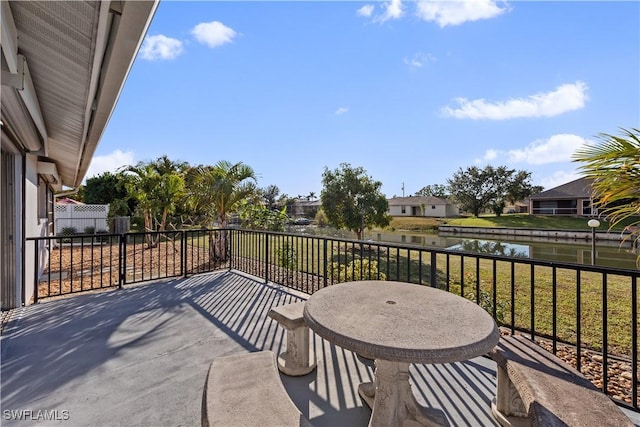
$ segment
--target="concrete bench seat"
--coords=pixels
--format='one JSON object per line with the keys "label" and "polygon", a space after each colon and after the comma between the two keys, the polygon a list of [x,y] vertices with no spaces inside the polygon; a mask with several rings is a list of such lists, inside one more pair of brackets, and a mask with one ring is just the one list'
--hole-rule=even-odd
{"label": "concrete bench seat", "polygon": [[290,376],[298,376],[305,375],[312,371],[316,366],[315,354],[310,347],[310,331],[304,319],[303,314],[305,303],[306,302],[293,303],[275,307],[270,310],[268,315],[282,326],[287,331],[286,350],[278,356],[278,367],[281,372]]}
{"label": "concrete bench seat", "polygon": [[489,355],[497,364],[497,389],[496,398],[492,406],[492,412],[502,426],[617,426],[634,426],[631,422],[610,398],[601,392],[579,372],[552,354],[525,337],[517,336],[502,336],[499,343]]}
{"label": "concrete bench seat", "polygon": [[202,427],[211,427],[258,426],[265,427],[307,427],[311,425],[294,404],[285,390],[275,363],[275,354],[270,351],[261,351],[217,358],[211,363],[204,388],[202,406]]}

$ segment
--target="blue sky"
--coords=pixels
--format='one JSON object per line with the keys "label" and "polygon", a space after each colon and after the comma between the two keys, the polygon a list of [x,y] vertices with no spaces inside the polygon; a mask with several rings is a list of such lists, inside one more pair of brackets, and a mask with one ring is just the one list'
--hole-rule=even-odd
{"label": "blue sky", "polygon": [[260,188],[273,184],[291,196],[320,193],[323,168],[334,169],[344,162],[363,167],[372,178],[383,182],[383,192],[388,195],[408,195],[429,184],[444,184],[460,167],[499,165],[532,172],[533,183],[549,188],[579,177],[570,156],[578,147],[595,141],[597,133],[619,134],[619,128],[640,127],[640,2],[626,2],[496,2],[492,0],[393,2],[275,2],[161,1],[87,176],[164,155],[195,165],[225,160],[249,164],[256,171]]}

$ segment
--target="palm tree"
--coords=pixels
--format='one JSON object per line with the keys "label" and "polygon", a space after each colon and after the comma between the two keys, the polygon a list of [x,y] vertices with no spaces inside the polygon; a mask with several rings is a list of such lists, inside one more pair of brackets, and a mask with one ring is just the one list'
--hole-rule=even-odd
{"label": "palm tree", "polygon": [[137,201],[137,207],[142,213],[145,231],[153,231],[153,211],[156,204],[156,200],[154,194],[154,190],[159,182],[160,176],[150,163],[139,162],[136,166],[128,166],[125,170],[132,178],[125,184],[128,194]]}
{"label": "palm tree", "polygon": [[210,255],[213,261],[225,262],[228,257],[228,251],[227,214],[234,211],[242,200],[254,196],[256,192],[256,178],[255,173],[251,167],[240,162],[235,164],[225,161],[220,161],[212,167],[203,167],[198,170],[198,176],[191,194],[191,203],[193,207],[203,208],[209,227],[216,222],[220,230],[220,238],[215,240],[210,235]]}
{"label": "palm tree", "polygon": [[[168,159],[164,156],[155,162],[140,162],[136,165],[125,168],[131,177],[131,181],[126,184],[128,193],[138,202],[138,207],[143,213],[145,231],[155,231],[154,224],[158,224],[158,231],[165,231],[168,213],[174,212],[179,201],[184,196],[185,190],[184,179],[177,169],[172,167],[167,163]],[[155,246],[159,242],[147,235],[146,240],[149,247]]]}
{"label": "palm tree", "polygon": [[[621,129],[622,136],[615,136],[603,133],[598,136],[600,144],[585,146],[574,153],[574,161],[586,163],[580,167],[586,177],[593,178],[592,195],[596,206],[610,223],[612,227],[624,220],[636,218],[630,225],[636,225],[640,223],[637,217],[640,213],[640,129],[632,128],[631,130]],[[636,244],[640,238],[639,231],[633,226],[632,233],[626,238],[634,238]]]}

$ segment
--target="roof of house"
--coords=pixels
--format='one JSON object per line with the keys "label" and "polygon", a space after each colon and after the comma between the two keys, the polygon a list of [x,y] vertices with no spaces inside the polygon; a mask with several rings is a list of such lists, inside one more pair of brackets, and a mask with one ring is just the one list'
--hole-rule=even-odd
{"label": "roof of house", "polygon": [[298,199],[293,202],[296,206],[307,207],[317,207],[321,206],[321,200],[304,200]]}
{"label": "roof of house", "polygon": [[85,204],[81,202],[67,197],[64,197],[56,200],[56,204],[67,205],[80,205]]}
{"label": "roof of house", "polygon": [[592,185],[593,179],[589,178],[580,178],[573,181],[531,196],[530,200],[555,199],[564,199],[587,198],[591,198]]}
{"label": "roof of house", "polygon": [[433,196],[409,196],[407,197],[395,197],[388,199],[389,206],[410,206],[433,205],[447,205],[451,203],[441,198]]}

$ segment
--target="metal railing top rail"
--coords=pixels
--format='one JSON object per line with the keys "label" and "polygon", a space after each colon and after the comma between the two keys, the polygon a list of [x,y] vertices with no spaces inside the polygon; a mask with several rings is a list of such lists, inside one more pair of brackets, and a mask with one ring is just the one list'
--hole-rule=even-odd
{"label": "metal railing top rail", "polygon": [[520,263],[520,264],[553,267],[560,269],[568,269],[572,270],[579,269],[585,271],[601,273],[607,273],[619,275],[640,277],[640,270],[636,269],[631,269],[566,262],[562,262],[527,258],[523,257],[512,257],[504,255],[493,255],[453,249],[447,249],[404,243],[382,242],[367,240],[348,239],[339,237],[310,235],[258,230],[236,229],[226,229],[227,231],[234,232],[256,233],[267,235],[297,237],[332,241],[346,243],[361,246],[374,246],[382,248],[390,248],[404,250],[420,251],[425,252],[456,256],[475,257],[482,259]]}

